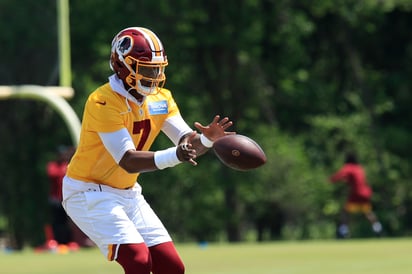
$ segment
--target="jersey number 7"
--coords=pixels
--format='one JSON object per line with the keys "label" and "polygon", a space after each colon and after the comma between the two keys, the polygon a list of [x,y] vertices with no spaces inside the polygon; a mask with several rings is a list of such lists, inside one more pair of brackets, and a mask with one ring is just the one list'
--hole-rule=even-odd
{"label": "jersey number 7", "polygon": [[135,149],[141,151],[148,138],[151,128],[151,124],[149,119],[145,119],[140,121],[134,122],[133,127],[133,134],[141,134],[141,136],[137,147]]}

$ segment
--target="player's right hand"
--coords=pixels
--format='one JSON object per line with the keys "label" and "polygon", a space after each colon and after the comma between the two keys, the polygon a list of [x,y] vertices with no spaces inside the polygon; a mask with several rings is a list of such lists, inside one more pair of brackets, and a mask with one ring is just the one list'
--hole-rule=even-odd
{"label": "player's right hand", "polygon": [[178,159],[183,162],[188,162],[194,166],[198,165],[197,164],[195,160],[197,156],[196,151],[192,146],[191,141],[196,135],[197,134],[195,131],[187,138],[185,138],[185,140],[177,146],[177,150],[176,151]]}

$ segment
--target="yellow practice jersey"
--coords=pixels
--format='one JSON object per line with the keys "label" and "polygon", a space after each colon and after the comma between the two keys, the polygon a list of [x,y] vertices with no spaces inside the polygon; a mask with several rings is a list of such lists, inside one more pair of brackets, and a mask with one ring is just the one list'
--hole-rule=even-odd
{"label": "yellow practice jersey", "polygon": [[138,177],[139,173],[131,174],[127,172],[117,164],[111,155],[105,148],[97,132],[103,132],[105,133],[117,131],[125,127],[130,134],[137,150],[147,151],[153,143],[156,137],[160,132],[165,120],[169,117],[179,114],[179,110],[169,90],[161,88],[158,94],[147,96],[144,102],[141,106],[131,102],[126,103],[126,98],[113,90],[108,82],[96,90],[90,95],[86,103],[83,116],[81,134],[78,147],[68,167],[67,175],[72,178],[83,181],[107,185],[113,187],[122,189],[130,187],[134,185]]}

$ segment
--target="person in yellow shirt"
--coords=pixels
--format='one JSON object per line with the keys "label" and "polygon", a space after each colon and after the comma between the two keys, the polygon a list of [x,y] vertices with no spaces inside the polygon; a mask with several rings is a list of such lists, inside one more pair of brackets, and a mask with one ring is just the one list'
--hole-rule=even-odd
{"label": "person in yellow shirt", "polygon": [[[126,274],[183,274],[185,268],[168,232],[156,214],[145,200],[140,185],[137,180],[140,173],[164,169],[186,162],[196,166],[196,157],[205,153],[219,137],[236,133],[226,131],[233,123],[229,118],[216,115],[208,126],[195,121],[194,125],[200,133],[191,129],[182,117],[170,91],[164,88],[165,77],[165,68],[168,64],[163,46],[157,35],[147,28],[131,27],[120,31],[113,39],[110,60],[110,66],[114,73],[109,77],[109,81],[96,89],[88,98],[84,110],[79,144],[69,164],[63,183],[63,206],[66,212],[78,227],[97,245],[108,260],[118,262],[123,268]],[[160,151],[150,151],[150,147],[160,132],[165,133],[175,146]]]}

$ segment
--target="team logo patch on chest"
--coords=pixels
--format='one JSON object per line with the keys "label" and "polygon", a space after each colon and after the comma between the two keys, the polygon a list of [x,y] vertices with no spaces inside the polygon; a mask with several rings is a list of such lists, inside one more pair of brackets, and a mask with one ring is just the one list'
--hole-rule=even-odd
{"label": "team logo patch on chest", "polygon": [[168,112],[168,104],[166,100],[161,100],[163,101],[149,102],[148,106],[149,108],[149,113],[152,115],[167,114]]}

